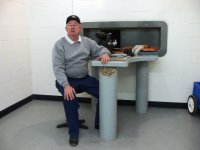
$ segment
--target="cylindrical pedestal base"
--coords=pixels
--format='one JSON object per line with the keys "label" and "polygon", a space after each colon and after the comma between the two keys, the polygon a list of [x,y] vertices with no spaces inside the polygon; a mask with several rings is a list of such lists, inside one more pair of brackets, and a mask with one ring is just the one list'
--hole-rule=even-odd
{"label": "cylindrical pedestal base", "polygon": [[100,137],[104,140],[113,140],[116,138],[117,134],[117,69],[113,68],[102,68],[99,70],[100,96],[99,102],[100,106]]}
{"label": "cylindrical pedestal base", "polygon": [[149,71],[148,66],[148,62],[139,62],[137,63],[137,67],[136,84],[136,112],[139,113],[145,113],[147,112],[148,102],[148,75]]}

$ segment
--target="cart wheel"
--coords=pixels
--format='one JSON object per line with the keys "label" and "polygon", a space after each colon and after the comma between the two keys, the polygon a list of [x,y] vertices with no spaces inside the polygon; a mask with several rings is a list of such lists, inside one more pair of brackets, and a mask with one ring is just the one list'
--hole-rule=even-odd
{"label": "cart wheel", "polygon": [[188,107],[188,112],[192,115],[193,115],[197,114],[198,110],[197,106],[197,102],[195,96],[191,95],[188,97],[187,105]]}

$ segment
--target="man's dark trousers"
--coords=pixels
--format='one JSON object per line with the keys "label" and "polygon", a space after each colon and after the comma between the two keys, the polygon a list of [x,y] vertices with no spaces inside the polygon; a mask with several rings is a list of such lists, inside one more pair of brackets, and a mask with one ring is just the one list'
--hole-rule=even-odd
{"label": "man's dark trousers", "polygon": [[[79,104],[79,100],[80,99],[76,98],[73,100],[68,100],[64,99],[63,103],[67,121],[69,129],[69,135],[73,137],[77,137],[79,134],[79,116],[78,112]],[[71,86],[75,89],[76,93],[86,92],[91,95],[97,98],[98,100],[99,96],[99,83],[97,79],[88,75],[86,77],[82,78],[68,78],[68,81],[70,85]],[[100,125],[99,124],[99,102],[97,102],[96,110],[95,125],[96,126]],[[64,89],[56,80],[56,87],[60,93],[64,96]]]}

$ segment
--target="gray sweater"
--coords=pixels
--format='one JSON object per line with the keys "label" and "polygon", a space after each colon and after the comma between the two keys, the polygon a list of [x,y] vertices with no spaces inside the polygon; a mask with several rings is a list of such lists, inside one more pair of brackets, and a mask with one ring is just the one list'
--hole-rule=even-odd
{"label": "gray sweater", "polygon": [[88,73],[88,63],[90,58],[92,57],[96,57],[101,56],[101,55],[106,53],[110,54],[109,50],[106,48],[97,44],[96,41],[90,39],[86,37],[81,36],[81,43],[80,41],[76,43],[72,44],[67,41],[65,37],[63,37],[56,42],[53,49],[52,56],[53,69],[56,79],[60,85],[65,86],[70,83],[68,83],[68,78],[81,78],[85,77]]}

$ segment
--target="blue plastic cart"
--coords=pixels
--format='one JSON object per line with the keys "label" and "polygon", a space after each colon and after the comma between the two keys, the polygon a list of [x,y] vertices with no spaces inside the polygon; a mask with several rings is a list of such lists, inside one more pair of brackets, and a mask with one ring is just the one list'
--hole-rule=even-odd
{"label": "blue plastic cart", "polygon": [[200,82],[194,82],[193,90],[193,94],[188,97],[187,105],[188,107],[188,112],[192,115],[198,114],[197,113],[200,108]]}

